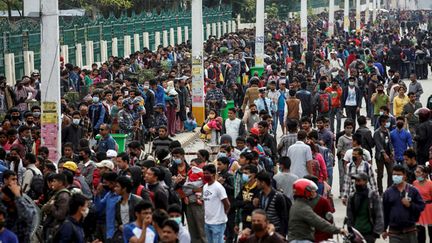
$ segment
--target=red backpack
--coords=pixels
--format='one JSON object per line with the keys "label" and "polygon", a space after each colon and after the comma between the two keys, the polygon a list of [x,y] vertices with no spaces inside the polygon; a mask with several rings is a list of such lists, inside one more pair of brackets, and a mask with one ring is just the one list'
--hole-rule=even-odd
{"label": "red backpack", "polygon": [[330,107],[331,99],[330,94],[325,92],[326,93],[320,93],[319,96],[319,113],[326,113],[330,111]]}

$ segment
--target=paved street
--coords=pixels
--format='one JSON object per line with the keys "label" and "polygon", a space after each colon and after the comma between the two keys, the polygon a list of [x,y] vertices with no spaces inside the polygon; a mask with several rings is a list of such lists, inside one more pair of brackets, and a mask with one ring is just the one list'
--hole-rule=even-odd
{"label": "paved street", "polygon": [[[339,187],[338,179],[339,173],[337,169],[337,164],[334,170],[333,179],[334,177],[333,184],[333,188],[332,190],[334,194],[334,200],[336,211],[334,215],[335,221],[337,226],[342,226],[346,213],[346,208],[338,197]],[[425,106],[427,99],[432,93],[432,75],[429,75],[429,80],[419,80],[423,87],[424,93],[421,97],[420,102]],[[195,139],[197,140],[193,141],[185,148],[187,153],[192,153],[204,148],[211,149],[203,143],[200,139]],[[364,115],[366,114],[366,110],[364,107],[361,111],[361,114]],[[187,157],[188,161],[195,156],[190,155]],[[410,81],[406,79],[405,82],[408,88],[409,82]],[[382,239],[380,239],[376,242],[387,242]],[[385,175],[383,181],[385,184],[387,175]],[[280,135],[278,135],[277,140],[280,141]],[[278,133],[281,134],[280,126]],[[376,169],[376,165],[374,162],[374,166]],[[343,124],[344,119],[342,119]]]}

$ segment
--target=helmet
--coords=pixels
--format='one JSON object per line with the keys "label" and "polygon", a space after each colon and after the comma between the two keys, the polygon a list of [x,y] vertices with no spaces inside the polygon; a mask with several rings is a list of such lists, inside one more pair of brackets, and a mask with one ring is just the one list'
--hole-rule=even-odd
{"label": "helmet", "polygon": [[128,97],[126,100],[125,98],[122,102],[122,106],[125,107],[132,104],[132,102]]}
{"label": "helmet", "polygon": [[295,181],[293,185],[294,196],[299,197],[306,198],[310,198],[312,195],[312,191],[317,191],[318,189],[317,185],[312,181],[307,179],[299,179]]}
{"label": "helmet", "polygon": [[416,109],[415,113],[418,117],[420,122],[423,122],[429,120],[431,113],[431,111],[427,108],[421,108],[417,110]]}

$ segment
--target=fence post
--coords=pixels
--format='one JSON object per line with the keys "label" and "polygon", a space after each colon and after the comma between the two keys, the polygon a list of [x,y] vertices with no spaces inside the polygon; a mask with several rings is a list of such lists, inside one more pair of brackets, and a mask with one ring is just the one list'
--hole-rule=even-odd
{"label": "fence post", "polygon": [[113,37],[115,38],[112,38],[112,56],[116,56],[114,57],[118,56],[118,41],[117,37]]}
{"label": "fence post", "polygon": [[69,63],[69,49],[68,45],[62,45],[61,48],[61,56],[63,57],[64,63]]}
{"label": "fence post", "polygon": [[108,61],[108,48],[107,41],[105,40],[101,40],[100,43],[101,59],[101,63],[103,63],[107,61]]}
{"label": "fence post", "polygon": [[174,28],[170,28],[170,44],[173,48],[175,45],[175,35]]}
{"label": "fence post", "polygon": [[30,76],[32,71],[34,71],[34,52],[32,51],[23,51],[24,69],[24,74],[28,76]]}
{"label": "fence post", "polygon": [[155,33],[155,50],[157,50],[160,44],[161,39],[160,34],[160,33],[161,32],[157,31]]}
{"label": "fence post", "polygon": [[181,44],[182,42],[182,29],[181,27],[177,27],[177,44]]}
{"label": "fence post", "polygon": [[5,73],[8,85],[13,86],[16,84],[15,69],[15,57],[14,53],[6,53],[5,55],[4,53],[5,69]]}
{"label": "fence post", "polygon": [[185,41],[186,43],[189,39],[189,31],[188,26],[184,26],[185,37]]}
{"label": "fence post", "polygon": [[143,47],[145,48],[149,48],[150,50],[149,38],[149,34],[148,32],[144,32],[143,35]]}
{"label": "fence post", "polygon": [[82,44],[80,43],[76,43],[76,51],[75,49],[76,55],[75,53],[76,57],[76,66],[81,67],[83,66],[82,53]]}
{"label": "fence post", "polygon": [[140,34],[134,34],[134,52],[139,51],[140,51]]}

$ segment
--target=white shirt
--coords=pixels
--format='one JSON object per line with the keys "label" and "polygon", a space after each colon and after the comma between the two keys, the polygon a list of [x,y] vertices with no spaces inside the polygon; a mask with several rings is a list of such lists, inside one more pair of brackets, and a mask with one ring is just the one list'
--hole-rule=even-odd
{"label": "white shirt", "polygon": [[356,97],[356,92],[355,87],[348,87],[348,94],[345,104],[347,106],[357,106]]}
{"label": "white shirt", "polygon": [[34,175],[42,175],[42,172],[34,165],[36,164],[29,164],[23,175],[23,183],[22,181],[23,188],[23,192],[27,193],[30,189],[31,183],[32,180]]}
{"label": "white shirt", "polygon": [[124,203],[126,204],[120,203],[120,212],[121,220],[123,225],[128,224],[130,220],[129,217],[129,206],[128,202]]}
{"label": "white shirt", "polygon": [[271,91],[273,90],[269,90],[267,96],[268,98],[272,100],[273,104],[276,104],[276,110],[274,111],[277,111],[277,106],[280,94],[281,93],[277,90]]}
{"label": "white shirt", "polygon": [[300,178],[303,178],[304,176],[309,174],[307,170],[307,161],[313,160],[312,159],[312,155],[311,148],[302,141],[297,141],[297,142],[289,147],[287,156],[291,159],[292,163],[290,172]]}
{"label": "white shirt", "polygon": [[[348,149],[350,150],[347,150],[344,156],[343,160],[348,162],[348,163],[352,162],[352,157],[353,149]],[[369,151],[363,148],[362,147],[363,151],[363,160],[368,162],[371,161],[371,156]]]}
{"label": "white shirt", "polygon": [[203,195],[205,214],[205,223],[213,225],[226,223],[228,220],[224,207],[222,200],[226,199],[227,195],[225,189],[219,182],[215,181],[212,185],[205,184],[203,188]]}
{"label": "white shirt", "polygon": [[231,120],[229,119],[225,120],[225,124],[226,134],[230,135],[231,139],[232,137],[232,142],[235,147],[236,145],[236,140],[239,135],[240,126],[241,124],[241,120],[238,118],[233,119],[235,120]]}

